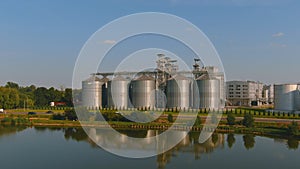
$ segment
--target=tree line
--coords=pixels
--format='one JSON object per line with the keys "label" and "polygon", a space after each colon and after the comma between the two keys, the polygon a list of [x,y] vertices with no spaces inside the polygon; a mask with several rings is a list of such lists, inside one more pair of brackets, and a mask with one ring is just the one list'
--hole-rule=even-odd
{"label": "tree line", "polygon": [[25,86],[20,86],[16,83],[12,82],[7,82],[5,86],[0,86],[0,108],[7,109],[11,109],[27,107],[28,108],[34,107],[49,106],[50,102],[65,102],[67,107],[68,106],[73,106],[72,99],[72,89],[68,88],[61,90],[56,89],[53,87],[48,88],[44,87],[36,87],[35,85]]}

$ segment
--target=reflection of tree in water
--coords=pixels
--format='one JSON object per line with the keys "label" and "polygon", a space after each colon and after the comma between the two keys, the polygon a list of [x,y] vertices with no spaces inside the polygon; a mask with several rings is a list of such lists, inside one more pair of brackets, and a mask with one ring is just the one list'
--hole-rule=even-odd
{"label": "reflection of tree in water", "polygon": [[235,143],[235,139],[234,134],[230,133],[227,135],[227,143],[229,148],[232,148],[234,143]]}
{"label": "reflection of tree in water", "polygon": [[118,129],[117,131],[120,133],[124,134],[130,137],[139,138],[146,138],[147,134],[147,130],[122,130]]}
{"label": "reflection of tree in water", "polygon": [[243,136],[244,145],[247,150],[248,150],[254,147],[255,143],[255,139],[253,134],[247,134]]}
{"label": "reflection of tree in water", "polygon": [[20,132],[26,129],[27,128],[26,126],[22,126],[8,125],[0,125],[0,137],[5,136],[6,136],[13,134],[17,134],[15,133]]}
{"label": "reflection of tree in water", "polygon": [[289,138],[287,141],[288,148],[290,149],[294,149],[294,150],[298,149],[299,145],[299,141],[297,139],[293,138]]}
{"label": "reflection of tree in water", "polygon": [[95,148],[99,148],[98,145],[91,140],[82,128],[66,128],[62,129],[64,130],[64,136],[66,140],[73,139],[71,140],[75,140],[79,142],[81,141],[85,141],[89,143],[90,143],[91,146]]}
{"label": "reflection of tree in water", "polygon": [[84,141],[88,139],[88,136],[82,128],[67,128],[65,129],[64,130],[65,135],[64,133],[64,135],[66,139],[67,140],[72,139],[78,141]]}

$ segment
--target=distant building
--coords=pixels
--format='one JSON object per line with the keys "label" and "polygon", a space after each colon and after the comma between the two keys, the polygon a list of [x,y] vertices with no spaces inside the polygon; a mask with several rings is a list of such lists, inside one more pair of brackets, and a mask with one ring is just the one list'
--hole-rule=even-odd
{"label": "distant building", "polygon": [[[266,99],[263,94],[264,88],[265,88],[263,83],[259,82],[249,81],[230,81],[226,83],[226,92],[227,100],[231,106],[258,106],[265,103]],[[264,95],[268,95],[272,93],[266,92],[267,94]],[[272,96],[269,97],[272,98]]]}
{"label": "distant building", "polygon": [[66,106],[66,102],[50,102],[50,106],[52,107],[59,106]]}
{"label": "distant building", "polygon": [[274,102],[274,85],[265,85],[263,91],[263,97],[265,100],[263,101],[267,104],[273,104]]}

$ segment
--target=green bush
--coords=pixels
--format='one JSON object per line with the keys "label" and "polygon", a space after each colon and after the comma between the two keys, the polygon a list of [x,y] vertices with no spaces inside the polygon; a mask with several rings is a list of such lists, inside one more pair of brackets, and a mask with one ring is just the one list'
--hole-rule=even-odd
{"label": "green bush", "polygon": [[243,118],[242,124],[247,127],[253,127],[254,123],[254,120],[252,115],[250,114],[245,114],[244,116],[244,120]]}
{"label": "green bush", "polygon": [[235,123],[235,116],[231,113],[230,112],[227,116],[227,124],[230,125],[234,125]]}
{"label": "green bush", "polygon": [[65,116],[59,113],[57,114],[53,114],[52,117],[53,120],[64,120],[67,118]]}
{"label": "green bush", "polygon": [[168,121],[172,123],[173,121],[174,123],[173,115],[172,114],[168,114],[168,118],[167,116]]}
{"label": "green bush", "polygon": [[198,115],[195,121],[194,126],[200,126],[201,124],[201,117],[199,116]]}

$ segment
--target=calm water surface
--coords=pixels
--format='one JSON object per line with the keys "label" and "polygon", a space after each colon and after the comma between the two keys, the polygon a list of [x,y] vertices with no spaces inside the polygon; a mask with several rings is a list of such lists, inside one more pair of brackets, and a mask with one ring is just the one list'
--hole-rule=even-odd
{"label": "calm water surface", "polygon": [[[206,142],[202,144],[197,143],[196,138],[199,137],[199,133],[190,133],[188,137],[171,150],[155,157],[143,159],[129,159],[116,156],[109,153],[95,145],[86,135],[82,129],[66,128],[33,128],[4,126],[0,126],[0,163],[1,169],[51,169],[55,168],[74,169],[117,169],[121,168],[136,169],[149,169],[163,168],[170,169],[207,169],[205,168],[214,169],[220,168],[229,169],[261,169],[265,168],[280,169],[284,168],[293,169],[300,169],[300,158],[299,141],[294,139],[286,139],[272,138],[249,135],[227,134],[215,134]],[[135,133],[138,137],[143,136],[146,131],[121,131],[131,136]]]}

